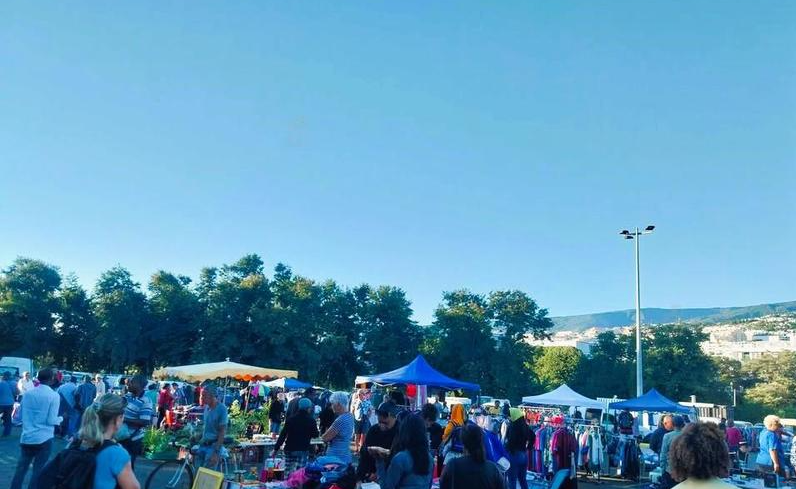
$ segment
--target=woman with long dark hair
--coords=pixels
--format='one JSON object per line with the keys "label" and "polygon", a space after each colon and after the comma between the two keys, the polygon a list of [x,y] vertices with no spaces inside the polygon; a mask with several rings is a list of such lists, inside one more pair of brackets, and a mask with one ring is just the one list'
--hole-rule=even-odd
{"label": "woman with long dark hair", "polygon": [[461,431],[461,439],[464,446],[464,456],[452,460],[445,465],[440,481],[440,489],[504,489],[504,482],[497,465],[490,461],[486,460],[485,454],[483,432],[479,426],[472,424],[466,424]]}
{"label": "woman with long dark hair", "polygon": [[432,481],[432,467],[433,461],[429,448],[425,422],[419,415],[411,415],[401,423],[398,435],[398,439],[393,456],[381,485],[382,489],[428,489]]}

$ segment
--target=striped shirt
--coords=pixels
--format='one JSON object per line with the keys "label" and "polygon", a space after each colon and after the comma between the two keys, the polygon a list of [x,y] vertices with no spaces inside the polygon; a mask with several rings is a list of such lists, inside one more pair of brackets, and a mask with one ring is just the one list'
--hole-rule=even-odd
{"label": "striped shirt", "polygon": [[335,419],[329,430],[335,430],[337,434],[328,444],[326,455],[337,457],[345,463],[351,463],[351,451],[350,446],[354,430],[355,421],[353,415],[349,412],[344,412]]}
{"label": "striped shirt", "polygon": [[[153,414],[153,406],[149,398],[142,394],[141,397],[136,398],[129,392],[124,396],[127,400],[127,404],[125,408],[124,415],[124,420],[137,420],[146,421],[148,426],[151,422]],[[130,440],[135,441],[143,438],[145,433],[143,427],[134,428],[128,425],[131,435]]]}

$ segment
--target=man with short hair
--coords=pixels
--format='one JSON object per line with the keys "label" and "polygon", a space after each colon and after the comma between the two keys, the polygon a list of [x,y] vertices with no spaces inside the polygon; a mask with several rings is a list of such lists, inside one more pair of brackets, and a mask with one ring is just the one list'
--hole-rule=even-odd
{"label": "man with short hair", "polygon": [[213,469],[217,467],[221,459],[221,454],[228,421],[228,413],[227,408],[217,397],[217,389],[213,386],[208,385],[203,388],[201,392],[201,401],[204,406],[203,418],[203,433],[197,455],[197,465]]}
{"label": "man with short hair", "polygon": [[83,383],[78,386],[75,395],[75,407],[79,414],[78,417],[78,428],[80,425],[80,421],[85,410],[91,406],[96,396],[96,388],[92,381],[91,377],[89,375],[85,375],[83,379]]}
{"label": "man with short hair", "polygon": [[54,434],[54,428],[62,422],[62,418],[58,414],[60,399],[57,393],[50,387],[54,381],[54,371],[48,368],[39,371],[38,378],[40,385],[26,392],[21,402],[22,430],[20,445],[21,452],[10,489],[21,489],[24,478],[32,462],[33,468],[29,488],[35,488],[38,476],[50,456]]}
{"label": "man with short hair", "polygon": [[672,489],[677,483],[673,478],[669,471],[668,460],[668,454],[673,441],[681,434],[682,430],[685,426],[685,420],[682,416],[676,415],[672,418],[673,431],[665,434],[662,441],[660,456],[660,466],[662,470],[661,485],[661,489]]}
{"label": "man with short hair", "polygon": [[22,376],[17,383],[17,389],[21,398],[26,393],[34,389],[35,385],[31,379],[30,372],[24,371]]}
{"label": "man with short hair", "polygon": [[2,437],[6,437],[10,435],[12,428],[12,423],[11,419],[15,400],[18,394],[16,383],[11,381],[9,372],[5,371],[2,375],[2,381],[0,381],[0,416],[2,416],[3,422],[3,428]]}
{"label": "man with short hair", "polygon": [[62,399],[62,408],[64,408],[66,423],[65,435],[68,437],[74,436],[79,427],[80,415],[75,406],[75,395],[77,390],[76,379],[74,376],[69,376],[66,380],[56,391]]}
{"label": "man with short hair", "polygon": [[143,453],[143,439],[145,432],[145,428],[151,425],[154,411],[154,407],[148,398],[144,394],[144,389],[147,384],[147,379],[143,375],[139,374],[134,376],[127,381],[127,392],[124,397],[128,401],[124,411],[124,424],[126,427],[122,436],[116,435],[120,442],[130,455],[131,459],[131,464],[134,468],[136,458]]}
{"label": "man with short hair", "polygon": [[377,481],[381,482],[386,474],[386,461],[389,457],[391,448],[399,430],[397,419],[400,409],[393,401],[387,401],[380,404],[376,411],[378,419],[377,425],[370,427],[360,450],[360,462],[357,468],[357,479],[363,481]]}
{"label": "man with short hair", "polygon": [[96,393],[95,395],[95,399],[101,398],[106,392],[106,386],[100,374],[96,374],[94,380],[94,384]]}
{"label": "man with short hair", "polygon": [[[285,413],[286,419],[291,417],[297,413],[298,409],[298,404],[302,396],[296,396],[288,402],[287,408]],[[317,393],[313,387],[308,387],[310,388],[305,389],[303,397],[308,399],[314,404],[317,397]]]}
{"label": "man with short hair", "polygon": [[672,417],[667,414],[660,418],[658,427],[656,429],[650,436],[649,447],[654,453],[660,455],[664,435],[672,430],[673,426]]}

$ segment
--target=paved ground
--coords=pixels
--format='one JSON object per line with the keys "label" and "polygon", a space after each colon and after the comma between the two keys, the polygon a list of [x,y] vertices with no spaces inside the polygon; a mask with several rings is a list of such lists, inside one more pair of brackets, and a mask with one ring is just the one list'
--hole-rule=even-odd
{"label": "paved ground", "polygon": [[[19,447],[18,443],[20,432],[20,428],[14,428],[11,435],[6,438],[0,438],[0,489],[8,489],[15,470],[17,461],[19,454]],[[599,484],[596,484],[591,482],[579,481],[579,489],[641,489],[647,485],[647,483],[637,484],[611,480],[606,480]],[[136,474],[142,485],[151,471],[156,464],[140,457],[136,463]],[[62,449],[65,444],[62,440],[56,439],[53,449],[53,455]],[[30,470],[25,482],[22,487],[26,489],[30,476]]]}
{"label": "paved ground", "polygon": [[[19,444],[18,444],[21,428],[14,428],[11,435],[6,438],[0,438],[0,489],[6,489],[9,487],[14,474],[19,454]],[[136,474],[142,485],[151,471],[154,467],[154,463],[144,459],[140,459],[136,461]],[[52,455],[53,456],[65,446],[65,441],[55,438]],[[30,469],[23,485],[23,489],[26,488],[30,478]]]}

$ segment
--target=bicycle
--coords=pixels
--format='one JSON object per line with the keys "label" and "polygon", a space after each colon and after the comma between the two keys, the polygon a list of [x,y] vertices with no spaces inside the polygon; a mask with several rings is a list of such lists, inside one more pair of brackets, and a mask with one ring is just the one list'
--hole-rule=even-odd
{"label": "bicycle", "polygon": [[[146,479],[145,485],[145,489],[189,489],[193,487],[194,479],[198,469],[194,463],[194,458],[199,445],[193,446],[182,444],[174,444],[175,447],[187,450],[185,456],[182,460],[178,459],[164,461],[153,470]],[[220,459],[216,469],[225,474],[228,474],[228,460],[231,454],[225,445],[221,450]],[[234,459],[235,468],[237,471],[237,460]]]}

